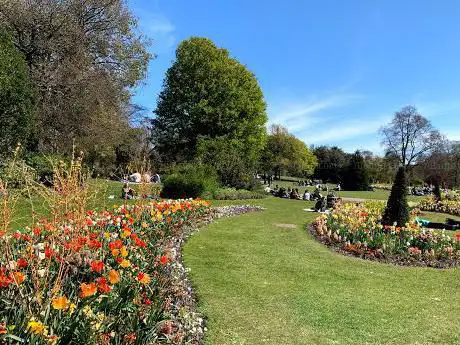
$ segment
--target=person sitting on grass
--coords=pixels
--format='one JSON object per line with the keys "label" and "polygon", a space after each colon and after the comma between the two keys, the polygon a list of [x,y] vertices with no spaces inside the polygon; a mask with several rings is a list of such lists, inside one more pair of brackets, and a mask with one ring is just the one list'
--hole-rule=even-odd
{"label": "person sitting on grass", "polygon": [[311,196],[311,195],[308,190],[305,190],[305,191],[302,198],[304,199],[302,200],[309,201]]}
{"label": "person sitting on grass", "polygon": [[314,209],[317,212],[325,212],[326,210],[327,205],[326,202],[326,197],[323,197],[320,193],[320,197],[316,203]]}
{"label": "person sitting on grass", "polygon": [[317,188],[317,190],[316,188],[312,196],[310,197],[314,200],[319,200],[321,198],[320,189]]}
{"label": "person sitting on grass", "polygon": [[282,198],[288,198],[290,197],[289,190],[287,191],[285,190],[287,189],[281,188],[279,192],[279,196]]}
{"label": "person sitting on grass", "polygon": [[123,187],[122,188],[122,199],[128,200],[129,199],[134,199],[135,195],[135,190],[131,188],[130,188],[128,183],[124,183]]}
{"label": "person sitting on grass", "polygon": [[299,200],[301,199],[299,193],[298,194],[298,189],[292,189],[290,196],[290,198],[295,200]]}

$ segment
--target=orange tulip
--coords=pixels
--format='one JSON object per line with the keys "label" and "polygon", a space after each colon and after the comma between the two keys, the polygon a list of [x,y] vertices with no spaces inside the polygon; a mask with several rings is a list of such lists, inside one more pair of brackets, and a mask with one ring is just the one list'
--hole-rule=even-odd
{"label": "orange tulip", "polygon": [[80,296],[83,298],[89,297],[97,293],[97,287],[95,283],[91,283],[87,284],[86,283],[82,283],[80,286],[80,290],[81,290]]}
{"label": "orange tulip", "polygon": [[108,274],[108,278],[109,282],[113,285],[119,283],[120,279],[120,274],[115,270],[111,270]]}
{"label": "orange tulip", "polygon": [[15,281],[18,285],[23,283],[25,281],[25,277],[26,277],[24,273],[20,272],[14,272],[13,275]]}
{"label": "orange tulip", "polygon": [[69,304],[69,300],[64,296],[59,296],[61,297],[57,297],[52,300],[52,305],[54,309],[59,310],[64,310],[68,308]]}
{"label": "orange tulip", "polygon": [[146,285],[150,283],[151,280],[149,275],[146,273],[139,273],[137,277],[138,281],[142,284]]}

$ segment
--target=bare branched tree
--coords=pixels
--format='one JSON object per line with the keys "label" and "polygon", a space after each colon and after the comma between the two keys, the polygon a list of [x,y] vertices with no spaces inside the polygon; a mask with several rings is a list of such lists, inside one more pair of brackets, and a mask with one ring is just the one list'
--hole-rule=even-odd
{"label": "bare branched tree", "polygon": [[[71,144],[75,138],[79,143],[86,142],[88,147],[96,145],[110,145],[108,137],[119,138],[119,129],[125,132],[128,121],[123,118],[123,107],[129,100],[132,89],[145,77],[150,56],[146,49],[146,41],[137,28],[137,22],[124,0],[0,0],[0,25],[6,27],[11,33],[15,46],[24,56],[28,66],[31,79],[37,91],[38,101],[34,129],[34,148],[43,152],[64,153],[71,151]],[[106,142],[97,142],[102,136]]]}
{"label": "bare branched tree", "polygon": [[415,107],[411,106],[407,106],[396,112],[392,122],[380,129],[383,138],[382,145],[385,146],[387,154],[392,154],[398,157],[401,165],[407,169],[421,158],[427,155],[443,144],[443,138],[439,131],[434,128],[429,121],[419,113]]}

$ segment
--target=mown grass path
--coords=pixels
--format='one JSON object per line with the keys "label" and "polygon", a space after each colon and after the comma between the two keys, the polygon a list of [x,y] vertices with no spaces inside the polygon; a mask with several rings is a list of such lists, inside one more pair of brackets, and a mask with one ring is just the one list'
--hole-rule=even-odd
{"label": "mown grass path", "polygon": [[[234,344],[254,345],[259,344],[287,345],[296,344],[460,344],[460,270],[439,270],[391,266],[342,256],[332,252],[314,240],[305,230],[305,226],[311,222],[315,215],[301,210],[312,205],[299,201],[272,198],[250,203],[266,206],[267,211],[231,218],[221,219],[203,229],[189,240],[184,249],[185,264],[191,269],[190,275],[199,297],[201,311],[209,318],[207,344],[219,345]],[[296,228],[280,227],[280,224],[294,224]]]}

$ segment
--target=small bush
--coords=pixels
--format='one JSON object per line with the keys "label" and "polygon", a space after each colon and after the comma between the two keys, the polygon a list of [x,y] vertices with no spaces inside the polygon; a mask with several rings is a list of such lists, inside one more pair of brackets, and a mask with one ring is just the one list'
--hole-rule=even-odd
{"label": "small bush", "polygon": [[186,165],[173,169],[172,173],[163,180],[163,189],[161,195],[161,197],[175,199],[182,198],[186,198],[209,197],[209,195],[213,195],[218,188],[217,175],[216,171],[211,167],[204,165]]}
{"label": "small bush", "polygon": [[25,163],[29,166],[34,169],[37,180],[45,176],[52,178],[54,173],[54,169],[59,165],[59,161],[67,162],[67,159],[61,156],[57,155],[48,155],[46,156],[42,154],[36,153],[30,153],[25,156]]}

